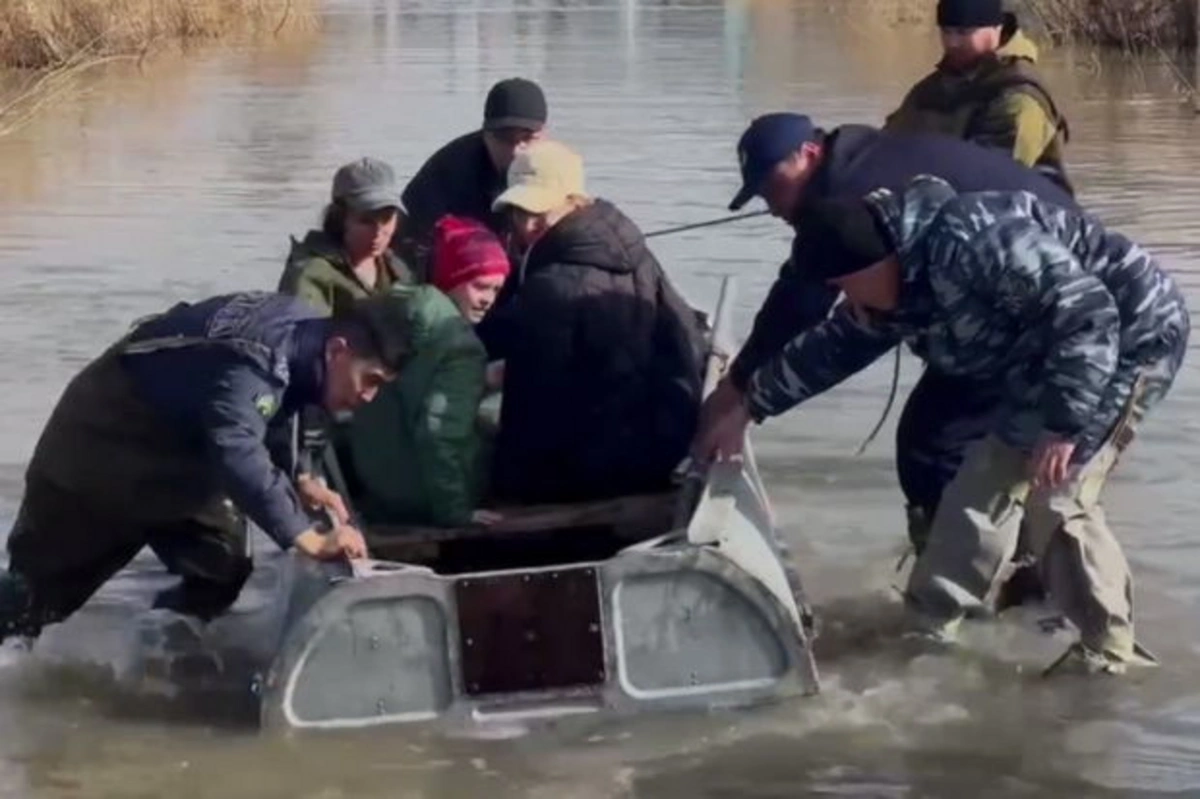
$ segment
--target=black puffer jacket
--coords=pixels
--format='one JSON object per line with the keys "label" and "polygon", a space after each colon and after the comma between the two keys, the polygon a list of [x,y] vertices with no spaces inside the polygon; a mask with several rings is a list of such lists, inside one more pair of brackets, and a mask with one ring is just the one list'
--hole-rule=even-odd
{"label": "black puffer jacket", "polygon": [[517,279],[514,292],[489,325],[480,328],[492,355],[506,359],[504,397],[492,481],[495,495],[505,500],[532,503],[597,499],[664,488],[674,467],[684,458],[695,430],[700,394],[703,343],[697,317],[671,285],[635,224],[609,203],[599,199],[561,221],[533,246]]}

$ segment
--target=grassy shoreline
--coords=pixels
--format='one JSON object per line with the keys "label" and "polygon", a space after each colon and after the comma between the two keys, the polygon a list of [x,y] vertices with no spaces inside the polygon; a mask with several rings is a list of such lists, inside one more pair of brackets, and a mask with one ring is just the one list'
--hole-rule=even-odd
{"label": "grassy shoreline", "polygon": [[4,87],[0,92],[0,138],[26,126],[40,111],[77,89],[79,75],[110,62],[123,60],[141,63],[151,54],[170,48],[184,49],[197,43],[235,37],[275,38],[285,34],[310,31],[316,27],[315,0],[0,0],[0,69]]}
{"label": "grassy shoreline", "polygon": [[0,0],[0,67],[39,71],[75,68],[88,61],[127,57],[143,58],[149,52],[165,46],[185,46],[196,41],[215,40],[235,35],[278,35],[291,29],[310,27],[313,23],[313,0]]}

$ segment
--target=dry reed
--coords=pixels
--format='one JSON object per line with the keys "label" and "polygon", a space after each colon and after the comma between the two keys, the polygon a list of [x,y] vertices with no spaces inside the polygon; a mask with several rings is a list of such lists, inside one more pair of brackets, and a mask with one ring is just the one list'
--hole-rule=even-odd
{"label": "dry reed", "polygon": [[[1121,48],[1130,51],[1142,51],[1147,49],[1196,47],[1198,34],[1197,0],[1012,0],[1024,23],[1041,29],[1056,42],[1074,42]],[[832,0],[831,7],[845,8],[852,5],[856,14],[866,12],[889,24],[926,23],[932,20],[936,0],[859,0],[851,4],[847,0]]]}
{"label": "dry reed", "polygon": [[311,25],[311,0],[0,0],[0,66],[22,69],[47,70],[67,68],[86,60],[125,56],[143,56],[152,49],[172,43],[185,44],[196,40],[215,39],[235,34],[277,34],[286,29]]}
{"label": "dry reed", "polygon": [[1049,36],[1059,42],[1079,42],[1114,47],[1136,52],[1150,49],[1195,47],[1197,43],[1197,0],[1024,0],[1028,16],[1041,25]]}

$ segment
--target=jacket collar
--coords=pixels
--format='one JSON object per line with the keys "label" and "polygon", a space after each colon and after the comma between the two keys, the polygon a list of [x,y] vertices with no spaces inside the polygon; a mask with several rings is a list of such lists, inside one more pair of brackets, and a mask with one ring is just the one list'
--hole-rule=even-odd
{"label": "jacket collar", "polygon": [[290,377],[288,389],[289,393],[302,405],[319,405],[323,399],[326,374],[325,357],[325,346],[332,325],[328,319],[321,318],[301,321],[296,324],[293,336],[291,350],[288,360]]}

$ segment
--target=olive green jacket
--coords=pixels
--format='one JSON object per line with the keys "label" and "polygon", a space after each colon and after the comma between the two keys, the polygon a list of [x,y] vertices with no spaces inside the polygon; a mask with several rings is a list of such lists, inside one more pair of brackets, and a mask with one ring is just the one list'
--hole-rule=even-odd
{"label": "olive green jacket", "polygon": [[1063,148],[1069,138],[1069,128],[1036,70],[1038,51],[1034,42],[1017,29],[996,55],[968,72],[954,72],[940,65],[910,91],[899,108],[887,118],[884,129],[896,132],[918,132],[943,134],[1010,151],[1015,159],[1047,174],[1069,188],[1063,157]]}
{"label": "olive green jacket", "polygon": [[387,291],[395,284],[413,282],[406,265],[389,251],[384,256],[384,268],[380,270],[378,283],[373,289],[366,287],[354,274],[341,247],[321,231],[310,231],[302,242],[292,239],[291,250],[277,290],[305,300],[317,308],[330,314],[338,312],[349,306],[354,300]]}
{"label": "olive green jacket", "polygon": [[450,526],[467,523],[478,501],[481,488],[481,436],[477,426],[479,407],[485,393],[486,351],[471,326],[450,299],[432,286],[395,286],[390,294],[405,300],[414,338],[414,357],[396,381],[384,387],[374,401],[356,411],[347,436],[356,478],[363,490],[357,505],[369,522]]}

